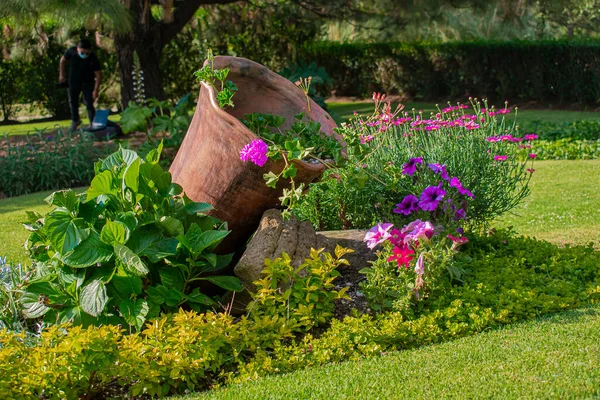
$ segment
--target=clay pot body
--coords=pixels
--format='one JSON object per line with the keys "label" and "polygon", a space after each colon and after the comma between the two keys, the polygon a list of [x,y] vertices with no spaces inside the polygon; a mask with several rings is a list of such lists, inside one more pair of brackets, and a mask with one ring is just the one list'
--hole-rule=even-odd
{"label": "clay pot body", "polygon": [[[262,167],[239,160],[240,149],[258,137],[237,119],[249,113],[269,113],[286,117],[284,128],[288,128],[294,122],[294,116],[301,112],[307,112],[307,102],[303,92],[291,82],[257,63],[246,59],[233,57],[214,57],[214,69],[231,68],[228,77],[239,89],[233,97],[234,108],[220,109],[213,86],[202,83],[197,106],[191,125],[170,169],[174,182],[180,184],[188,197],[195,201],[211,203],[215,209],[210,214],[227,222],[231,232],[218,250],[222,252],[240,251],[250,236],[255,231],[264,212],[279,205],[279,198],[287,182],[282,178],[277,188],[273,189],[266,186],[262,175],[270,171],[279,172],[283,169],[283,162],[274,163],[270,160]],[[322,165],[299,162],[295,164],[298,171],[295,182],[308,184],[319,177],[326,169]],[[332,134],[336,124],[328,114],[311,100],[311,118],[321,123],[323,133]]]}

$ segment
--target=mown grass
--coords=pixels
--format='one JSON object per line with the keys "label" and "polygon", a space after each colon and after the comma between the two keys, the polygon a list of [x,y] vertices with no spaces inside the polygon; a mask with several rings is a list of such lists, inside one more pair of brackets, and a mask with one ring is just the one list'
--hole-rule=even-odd
{"label": "mown grass", "polygon": [[26,220],[26,211],[36,211],[43,214],[47,213],[51,209],[48,204],[43,201],[51,192],[50,191],[0,200],[0,256],[6,256],[11,263],[26,263],[28,259],[23,245],[30,233],[20,224]]}
{"label": "mown grass", "polygon": [[600,394],[600,367],[600,342],[597,335],[600,328],[600,310],[597,306],[571,311],[449,342],[395,353],[377,358],[304,370],[280,376],[273,376],[219,390],[181,397],[177,399],[216,399],[220,400],[271,399],[427,399],[452,398],[468,399],[481,398],[557,398],[597,398]]}
{"label": "mown grass", "polygon": [[[25,135],[29,133],[34,133],[38,131],[49,131],[59,129],[69,129],[71,122],[70,120],[61,120],[59,121],[50,121],[26,123],[21,123],[10,125],[0,125],[0,137],[6,135],[10,136]],[[85,113],[81,113],[82,122],[82,126],[86,127],[89,122]],[[120,119],[120,115],[111,115],[109,119],[114,122],[119,122]]]}
{"label": "mown grass", "polygon": [[534,166],[535,170],[531,183],[531,195],[517,208],[501,217],[498,221],[497,225],[505,227],[513,225],[517,232],[544,240],[563,245],[567,243],[584,244],[593,241],[600,246],[600,160],[579,160],[577,161],[544,161],[536,162]]}

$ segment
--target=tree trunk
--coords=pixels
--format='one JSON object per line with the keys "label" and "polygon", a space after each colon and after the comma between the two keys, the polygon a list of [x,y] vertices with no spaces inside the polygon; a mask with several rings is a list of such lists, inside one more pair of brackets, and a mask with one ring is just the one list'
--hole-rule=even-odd
{"label": "tree trunk", "polygon": [[125,37],[115,37],[115,45],[119,66],[119,74],[121,86],[121,104],[123,108],[126,108],[129,102],[135,100],[133,72],[134,66],[134,51],[137,53],[143,73],[144,81],[144,91],[146,98],[156,98],[164,101],[165,95],[162,84],[162,79],[159,68],[160,57],[162,52],[162,46],[158,40],[148,39],[157,35],[144,35],[137,32],[133,32]]}

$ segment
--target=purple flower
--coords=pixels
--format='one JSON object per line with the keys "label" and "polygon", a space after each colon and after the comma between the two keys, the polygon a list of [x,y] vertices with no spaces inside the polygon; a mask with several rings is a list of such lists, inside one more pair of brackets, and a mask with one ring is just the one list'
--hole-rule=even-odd
{"label": "purple flower", "polygon": [[456,210],[454,220],[457,220],[466,219],[466,212],[465,210],[461,208]]}
{"label": "purple flower", "polygon": [[446,180],[450,179],[446,169],[446,165],[434,163],[430,164],[428,164],[428,167],[435,173],[440,175],[442,179]]}
{"label": "purple flower", "polygon": [[388,223],[379,223],[370,229],[364,237],[363,241],[367,243],[367,247],[372,249],[379,244],[391,237],[390,231],[394,224]]}
{"label": "purple flower", "polygon": [[240,159],[245,162],[250,161],[261,167],[267,162],[268,145],[264,141],[260,139],[257,139],[244,146],[244,147],[240,152]]}
{"label": "purple flower", "polygon": [[434,211],[437,209],[439,202],[443,199],[447,192],[442,188],[442,182],[437,186],[430,186],[424,189],[420,197],[419,206],[422,210],[427,211]]}
{"label": "purple flower", "polygon": [[397,204],[393,212],[399,214],[410,215],[414,211],[418,211],[418,205],[419,199],[415,196],[411,194],[406,196],[401,203]]}
{"label": "purple flower", "polygon": [[402,173],[411,176],[416,172],[417,165],[424,163],[422,157],[418,157],[416,158],[410,158],[408,163],[404,164],[403,167]]}
{"label": "purple flower", "polygon": [[472,192],[462,186],[462,184],[458,178],[457,177],[453,177],[449,182],[451,187],[457,188],[459,194],[468,196],[469,197],[474,198],[474,196]]}

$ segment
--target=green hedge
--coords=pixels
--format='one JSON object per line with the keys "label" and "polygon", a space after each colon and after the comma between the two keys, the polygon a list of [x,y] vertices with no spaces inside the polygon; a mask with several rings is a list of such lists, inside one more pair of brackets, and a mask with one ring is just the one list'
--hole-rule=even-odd
{"label": "green hedge", "polygon": [[535,42],[519,41],[502,42],[496,41],[469,42],[439,43],[347,43],[319,42],[305,46],[301,51],[301,58],[312,61],[323,67],[334,80],[335,95],[356,96],[366,96],[375,91],[404,95],[413,99],[435,100],[461,98],[465,96],[487,97],[492,100],[533,101],[560,103],[577,103],[594,105],[600,103],[600,42],[539,41]]}

